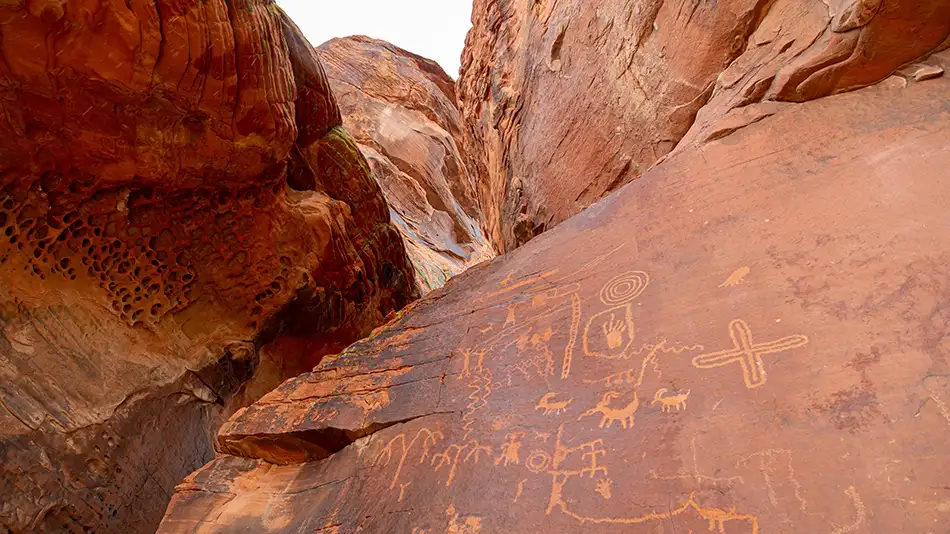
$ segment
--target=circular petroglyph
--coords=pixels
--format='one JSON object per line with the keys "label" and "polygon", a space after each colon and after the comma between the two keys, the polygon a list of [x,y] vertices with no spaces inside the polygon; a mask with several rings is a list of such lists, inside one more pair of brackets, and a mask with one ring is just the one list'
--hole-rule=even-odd
{"label": "circular petroglyph", "polygon": [[528,457],[525,462],[525,465],[530,472],[537,473],[543,472],[549,465],[551,460],[550,454],[540,450],[534,450]]}
{"label": "circular petroglyph", "polygon": [[614,306],[624,304],[630,302],[641,294],[649,283],[649,276],[646,272],[640,271],[629,271],[618,276],[607,282],[602,289],[600,295],[601,300],[604,304]]}

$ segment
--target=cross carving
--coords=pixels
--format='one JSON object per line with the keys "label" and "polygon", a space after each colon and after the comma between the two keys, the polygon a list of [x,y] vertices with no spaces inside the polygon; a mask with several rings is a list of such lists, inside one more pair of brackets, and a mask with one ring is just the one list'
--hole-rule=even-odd
{"label": "cross carving", "polygon": [[767,377],[762,356],[785,351],[804,346],[809,342],[808,338],[803,335],[792,335],[769,342],[757,344],[753,342],[751,328],[743,319],[734,319],[729,326],[729,330],[734,346],[730,349],[700,355],[693,358],[692,363],[695,368],[708,369],[738,363],[741,367],[745,384],[750,389],[758,387],[766,383]]}

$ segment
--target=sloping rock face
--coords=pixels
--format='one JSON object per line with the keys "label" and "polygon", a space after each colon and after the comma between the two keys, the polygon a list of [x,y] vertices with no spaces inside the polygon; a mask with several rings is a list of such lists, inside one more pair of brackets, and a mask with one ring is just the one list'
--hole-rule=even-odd
{"label": "sloping rock face", "polygon": [[[582,0],[515,2],[499,0],[476,0],[458,86],[459,101],[466,125],[466,147],[484,147],[483,171],[488,178],[478,185],[488,233],[500,251],[510,250],[571,216],[642,173],[675,148],[692,127],[698,110],[705,109],[702,121],[757,102],[802,101],[876,83],[903,65],[937,49],[950,35],[950,7],[943,0],[742,0],[728,3],[679,0],[609,0],[593,6]],[[760,116],[767,111],[745,110],[747,114]]]}
{"label": "sloping rock face", "polygon": [[[224,454],[180,483],[159,532],[686,532],[753,533],[942,532],[950,529],[944,476],[950,464],[950,370],[948,366],[950,230],[946,214],[950,183],[941,179],[950,163],[950,80],[942,77],[917,83],[900,76],[868,88],[783,107],[763,119],[680,150],[620,191],[513,252],[455,278],[370,337],[235,414],[218,436]],[[928,59],[926,73],[948,66],[947,53]]]}
{"label": "sloping rock face", "polygon": [[456,104],[455,83],[436,63],[385,42],[361,36],[330,40],[320,46],[318,52],[325,66],[329,82],[342,111],[344,124],[368,160],[389,204],[393,219],[402,234],[416,273],[416,283],[422,293],[443,286],[447,279],[471,266],[494,256],[494,250],[481,229],[476,199],[477,167],[468,168],[474,158],[464,151],[461,120]]}
{"label": "sloping rock face", "polygon": [[[175,482],[213,457],[211,434],[235,395],[249,402],[257,397],[241,388],[250,377],[261,394],[316,363],[319,340],[335,351],[364,335],[412,297],[412,272],[380,191],[358,149],[341,127],[341,118],[316,55],[291,21],[268,0],[107,1],[103,2],[17,1],[0,4],[2,111],[0,165],[0,532],[149,532],[157,526]],[[257,350],[278,335],[313,336],[308,354],[271,350],[265,359]]]}

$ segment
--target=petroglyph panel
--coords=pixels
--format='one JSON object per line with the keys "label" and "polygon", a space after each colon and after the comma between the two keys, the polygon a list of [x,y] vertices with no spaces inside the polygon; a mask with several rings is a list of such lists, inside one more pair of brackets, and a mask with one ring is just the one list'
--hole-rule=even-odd
{"label": "petroglyph panel", "polygon": [[[935,79],[901,88],[870,88],[867,102],[829,97],[827,114],[796,104],[781,113],[799,128],[779,145],[756,145],[785,131],[769,117],[709,144],[685,167],[676,152],[647,175],[520,249],[462,275],[375,337],[380,352],[351,351],[321,366],[325,380],[401,373],[397,385],[362,379],[345,381],[368,390],[416,387],[418,397],[390,395],[388,407],[365,414],[359,407],[308,421],[313,405],[300,379],[281,386],[285,397],[299,391],[300,410],[285,412],[282,434],[323,443],[332,438],[350,442],[321,462],[276,467],[232,456],[217,462],[178,490],[170,516],[218,517],[224,496],[271,503],[240,516],[256,528],[265,511],[290,510],[294,530],[306,532],[339,522],[341,532],[441,532],[480,528],[482,532],[764,534],[896,532],[950,532],[945,492],[950,434],[950,370],[946,369],[950,264],[945,219],[950,186],[932,178],[946,167],[946,101],[918,88],[936,82],[949,95],[950,80]],[[796,25],[829,18],[823,3],[773,2],[761,16],[752,51],[789,44],[770,14],[796,11]],[[561,76],[571,76],[576,48],[569,45],[572,33],[598,34],[612,20],[604,5],[596,11],[606,17],[565,28]],[[659,28],[675,21],[741,14],[700,3],[695,14],[666,2],[655,16]],[[861,144],[875,148],[873,159],[862,150],[841,158],[829,145],[841,151]],[[904,109],[897,136],[886,131],[896,108]],[[503,10],[494,14],[499,25],[526,25]],[[828,123],[846,127],[843,135],[822,136]],[[874,115],[873,127],[848,118],[857,113]],[[537,8],[540,15],[559,9],[549,2]],[[345,390],[369,398],[377,392]],[[505,94],[504,72],[496,89]]]}

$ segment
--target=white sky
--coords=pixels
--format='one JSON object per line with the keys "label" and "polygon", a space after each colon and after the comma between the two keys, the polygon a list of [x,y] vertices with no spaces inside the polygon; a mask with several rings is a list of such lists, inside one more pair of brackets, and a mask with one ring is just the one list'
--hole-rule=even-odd
{"label": "white sky", "polygon": [[318,46],[332,38],[360,34],[390,42],[411,52],[437,61],[450,76],[457,78],[466,33],[471,25],[472,0],[277,0],[277,4],[289,14],[304,33],[313,46]]}

